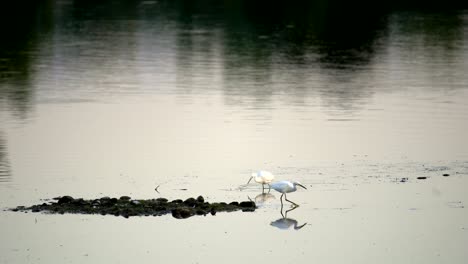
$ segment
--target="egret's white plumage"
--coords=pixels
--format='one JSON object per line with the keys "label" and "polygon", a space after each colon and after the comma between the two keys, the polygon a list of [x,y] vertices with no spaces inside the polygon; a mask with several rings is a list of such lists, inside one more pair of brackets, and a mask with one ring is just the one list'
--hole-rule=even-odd
{"label": "egret's white plumage", "polygon": [[298,182],[283,181],[279,181],[270,184],[271,188],[283,194],[281,195],[280,199],[281,203],[282,203],[282,197],[284,196],[286,201],[287,201],[297,206],[297,204],[287,199],[286,194],[287,193],[294,192],[297,190],[297,186],[299,186],[305,189],[307,189],[307,188]]}
{"label": "egret's white plumage", "polygon": [[260,171],[252,173],[250,178],[247,183],[248,185],[253,178],[255,181],[256,182],[262,184],[262,189],[264,192],[264,186],[266,183],[269,187],[269,191],[271,189],[270,184],[274,179],[274,175],[271,172],[265,171],[260,170]]}

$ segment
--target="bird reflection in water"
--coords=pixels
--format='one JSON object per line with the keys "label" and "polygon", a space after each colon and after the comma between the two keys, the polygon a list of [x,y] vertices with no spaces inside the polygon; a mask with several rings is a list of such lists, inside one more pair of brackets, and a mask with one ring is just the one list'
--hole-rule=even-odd
{"label": "bird reflection in water", "polygon": [[267,201],[276,199],[276,198],[273,194],[267,193],[260,193],[253,199],[249,197],[247,198],[251,201],[255,202],[256,206],[258,207],[262,207]]}
{"label": "bird reflection in water", "polygon": [[295,219],[289,218],[287,217],[287,213],[296,209],[299,206],[296,206],[288,210],[287,209],[283,215],[283,206],[281,206],[281,211],[282,218],[278,219],[277,220],[270,223],[270,225],[271,225],[278,228],[283,230],[287,230],[291,228],[289,227],[293,227],[294,230],[299,230],[304,227],[307,223],[301,224],[303,225],[298,225],[298,223]]}

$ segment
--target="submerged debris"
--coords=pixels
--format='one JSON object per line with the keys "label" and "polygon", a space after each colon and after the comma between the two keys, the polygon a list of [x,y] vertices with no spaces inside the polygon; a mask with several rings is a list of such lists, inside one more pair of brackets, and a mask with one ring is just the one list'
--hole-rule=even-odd
{"label": "submerged debris", "polygon": [[256,207],[255,203],[250,201],[224,203],[226,202],[214,203],[206,202],[202,195],[196,198],[189,198],[185,200],[178,199],[171,201],[165,198],[150,199],[146,200],[132,199],[128,196],[123,196],[119,198],[102,197],[98,199],[86,200],[69,196],[64,196],[55,198],[56,202],[44,203],[27,207],[21,206],[11,209],[12,211],[29,212],[27,211],[61,214],[67,213],[82,214],[96,214],[122,216],[126,218],[133,216],[159,216],[171,213],[174,218],[183,219],[196,215],[205,215],[209,214],[214,215],[218,212],[230,212],[240,210],[244,212],[250,212],[255,211]]}

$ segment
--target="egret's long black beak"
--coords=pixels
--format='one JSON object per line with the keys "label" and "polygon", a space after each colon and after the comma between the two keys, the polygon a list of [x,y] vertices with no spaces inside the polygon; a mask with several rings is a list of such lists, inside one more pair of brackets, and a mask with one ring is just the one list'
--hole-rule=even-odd
{"label": "egret's long black beak", "polygon": [[295,184],[305,189],[308,189],[306,187],[301,184],[297,183]]}
{"label": "egret's long black beak", "polygon": [[249,181],[246,183],[249,184],[250,182],[253,178],[253,175],[252,177],[250,177]]}

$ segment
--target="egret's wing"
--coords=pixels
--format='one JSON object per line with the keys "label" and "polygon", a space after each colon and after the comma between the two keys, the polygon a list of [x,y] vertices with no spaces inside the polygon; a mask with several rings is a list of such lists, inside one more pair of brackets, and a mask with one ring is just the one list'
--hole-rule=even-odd
{"label": "egret's wing", "polygon": [[262,178],[265,183],[269,183],[273,181],[274,179],[274,175],[270,172],[261,170],[261,171],[258,172],[254,175],[258,176],[257,175]]}

